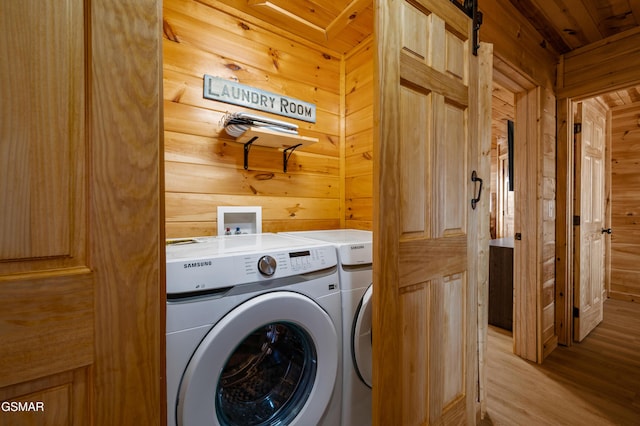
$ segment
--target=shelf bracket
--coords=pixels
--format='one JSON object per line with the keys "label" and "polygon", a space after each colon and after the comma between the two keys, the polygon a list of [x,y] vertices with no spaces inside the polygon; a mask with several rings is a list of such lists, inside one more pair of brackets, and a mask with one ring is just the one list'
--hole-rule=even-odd
{"label": "shelf bracket", "polygon": [[249,142],[244,143],[244,169],[248,171],[248,162],[249,152],[253,142],[259,137],[255,136],[248,141]]}
{"label": "shelf bracket", "polygon": [[287,148],[283,150],[283,172],[287,174],[287,166],[291,155],[295,149],[301,146],[303,144],[298,144]]}

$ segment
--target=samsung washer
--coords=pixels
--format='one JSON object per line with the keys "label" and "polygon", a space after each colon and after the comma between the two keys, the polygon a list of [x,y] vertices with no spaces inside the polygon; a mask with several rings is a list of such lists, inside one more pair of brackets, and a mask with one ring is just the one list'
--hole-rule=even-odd
{"label": "samsung washer", "polygon": [[342,426],[364,426],[372,424],[372,413],[371,391],[372,381],[372,298],[372,233],[368,231],[348,229],[334,230],[290,232],[282,234],[296,237],[331,243],[336,247],[340,272],[340,282],[342,298],[343,336],[343,383]]}
{"label": "samsung washer", "polygon": [[334,426],[340,424],[341,394],[341,301],[335,248],[327,244],[317,244],[275,234],[255,234],[191,239],[167,246],[167,416],[169,425],[193,426],[212,425],[244,426],[257,425],[315,425]]}

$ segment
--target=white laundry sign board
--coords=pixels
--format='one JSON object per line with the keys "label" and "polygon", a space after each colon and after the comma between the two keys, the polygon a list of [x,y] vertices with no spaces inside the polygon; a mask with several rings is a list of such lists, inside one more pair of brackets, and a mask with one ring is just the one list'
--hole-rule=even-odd
{"label": "white laundry sign board", "polygon": [[217,206],[217,235],[234,234],[238,233],[243,234],[253,234],[262,233],[262,206]]}
{"label": "white laundry sign board", "polygon": [[204,98],[246,107],[279,115],[314,123],[316,122],[316,105],[297,99],[270,92],[221,78],[204,74]]}

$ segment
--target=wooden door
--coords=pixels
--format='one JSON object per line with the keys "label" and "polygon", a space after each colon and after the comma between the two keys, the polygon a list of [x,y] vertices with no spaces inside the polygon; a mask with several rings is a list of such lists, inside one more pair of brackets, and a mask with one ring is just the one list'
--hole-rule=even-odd
{"label": "wooden door", "polygon": [[575,132],[575,198],[574,213],[576,217],[574,237],[574,340],[581,341],[603,320],[603,310],[605,242],[603,232],[605,221],[605,166],[604,162],[605,150],[606,111],[594,100],[578,103],[574,122],[582,128]]}
{"label": "wooden door", "polygon": [[[478,58],[471,54],[471,20],[449,2],[425,0],[418,1],[376,1],[376,108],[374,151],[374,199],[373,418],[376,425],[453,424],[475,424],[478,382],[477,301],[477,272],[488,269],[487,259],[478,260],[477,240],[482,233],[488,245],[489,221],[488,203],[473,211],[470,202],[475,188],[470,179],[479,159],[479,143]],[[488,182],[490,149],[487,143],[483,178]],[[490,82],[482,87],[489,92],[483,102],[490,106]],[[481,217],[485,226],[477,227]],[[491,76],[490,61],[486,75]]]}
{"label": "wooden door", "polygon": [[21,403],[29,410],[0,410],[0,425],[110,425],[131,423],[160,424],[163,417],[162,314],[163,227],[161,187],[160,35],[161,5],[154,0],[44,0],[9,0],[0,2],[0,26],[6,33],[0,42],[0,93],[0,205],[2,210],[0,230],[0,400]]}

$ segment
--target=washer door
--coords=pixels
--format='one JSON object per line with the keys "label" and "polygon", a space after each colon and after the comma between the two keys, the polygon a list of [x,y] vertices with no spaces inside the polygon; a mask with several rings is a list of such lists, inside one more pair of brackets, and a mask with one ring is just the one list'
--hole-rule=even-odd
{"label": "washer door", "polygon": [[210,330],[194,353],[186,369],[180,386],[177,410],[177,424],[187,426],[214,425],[245,426],[278,424],[299,425],[318,424],[331,398],[336,380],[338,361],[338,337],[333,322],[327,313],[311,299],[298,293],[281,291],[263,294],[241,304],[224,317]]}
{"label": "washer door", "polygon": [[353,327],[352,338],[352,353],[354,365],[356,372],[360,378],[370,389],[372,385],[372,299],[373,285],[370,285],[363,296],[357,310]]}

